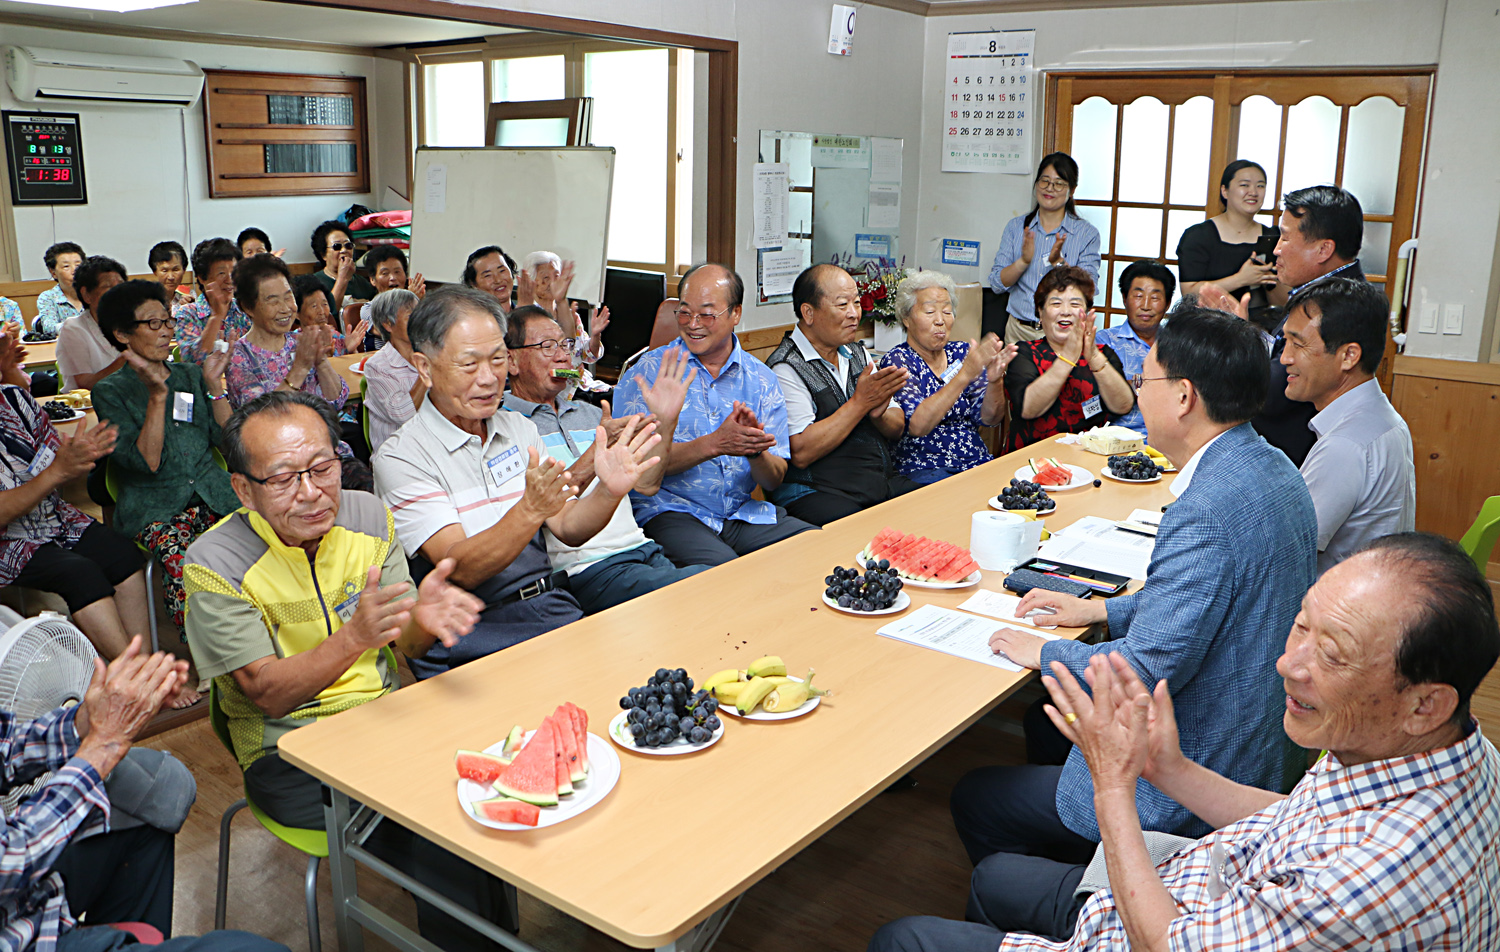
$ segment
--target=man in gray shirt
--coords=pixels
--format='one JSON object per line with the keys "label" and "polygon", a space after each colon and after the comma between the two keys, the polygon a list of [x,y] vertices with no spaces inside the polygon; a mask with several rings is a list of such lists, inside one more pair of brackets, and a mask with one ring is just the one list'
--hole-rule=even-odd
{"label": "man in gray shirt", "polygon": [[1301,289],[1289,301],[1284,329],[1287,345],[1279,357],[1287,372],[1286,396],[1291,400],[1311,402],[1318,411],[1309,424],[1318,438],[1300,468],[1313,500],[1318,518],[1318,570],[1320,574],[1371,540],[1388,534],[1413,530],[1415,515],[1415,481],[1412,443],[1408,427],[1389,402],[1373,376],[1384,354],[1388,305],[1385,295],[1370,284],[1336,277]]}

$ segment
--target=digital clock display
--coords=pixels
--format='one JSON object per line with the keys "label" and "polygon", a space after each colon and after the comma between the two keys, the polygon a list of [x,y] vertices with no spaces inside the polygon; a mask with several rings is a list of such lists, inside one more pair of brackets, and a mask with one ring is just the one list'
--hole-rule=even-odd
{"label": "digital clock display", "polygon": [[80,204],[87,202],[84,177],[79,118],[77,114],[50,114],[3,111],[7,156],[13,203],[17,205]]}

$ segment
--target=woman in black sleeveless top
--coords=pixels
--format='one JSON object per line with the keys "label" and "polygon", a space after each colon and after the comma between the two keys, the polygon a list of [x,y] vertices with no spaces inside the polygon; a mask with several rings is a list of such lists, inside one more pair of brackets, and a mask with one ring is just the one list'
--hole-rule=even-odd
{"label": "woman in black sleeveless top", "polygon": [[1254,216],[1260,212],[1266,189],[1266,174],[1258,164],[1247,160],[1237,160],[1226,167],[1221,179],[1220,194],[1224,212],[1184,231],[1177,247],[1182,294],[1196,294],[1204,283],[1216,283],[1238,299],[1248,291],[1251,295],[1251,319],[1266,329],[1276,326],[1289,289],[1277,282],[1274,258],[1262,259],[1254,253],[1257,239],[1262,235],[1275,236],[1279,230],[1256,220]]}

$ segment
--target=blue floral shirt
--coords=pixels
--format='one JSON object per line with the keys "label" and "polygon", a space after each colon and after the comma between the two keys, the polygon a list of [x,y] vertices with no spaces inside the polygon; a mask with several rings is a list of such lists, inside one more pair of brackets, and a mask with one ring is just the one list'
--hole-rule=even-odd
{"label": "blue floral shirt", "polygon": [[[936,427],[925,436],[916,437],[904,432],[895,445],[894,458],[897,471],[908,476],[925,470],[940,469],[962,471],[990,461],[993,457],[980,438],[976,428],[980,425],[988,373],[983,373],[965,390]],[[894,397],[908,421],[921,403],[939,391],[945,383],[907,343],[903,342],[887,352],[880,362],[880,367],[899,366],[908,372],[907,384]],[[950,342],[944,347],[949,368],[960,366],[968,353],[968,343]]]}
{"label": "blue floral shirt", "polygon": [[[178,342],[182,359],[201,364],[205,356],[198,344],[206,324],[212,315],[212,309],[201,291],[191,303],[173,306],[172,315],[176,321],[175,335]],[[236,301],[232,300],[220,330],[220,339],[227,340],[231,331],[243,335],[249,331],[251,323]]]}
{"label": "blue floral shirt", "polygon": [[37,315],[33,323],[33,331],[43,335],[55,337],[66,319],[83,314],[81,309],[73,305],[65,296],[59,286],[55,286],[42,292],[37,299]]}
{"label": "blue floral shirt", "polygon": [[[732,354],[716,378],[692,354],[688,359],[697,372],[689,388],[674,435],[674,442],[687,442],[714,432],[732,412],[736,401],[746,404],[777,443],[768,451],[783,458],[790,458],[786,403],[774,372],[758,359],[745,352],[736,338]],[[660,491],[654,497],[631,493],[636,521],[641,525],[664,512],[689,513],[717,533],[729,519],[761,525],[776,523],[775,505],[750,498],[756,486],[748,458],[728,455],[711,458],[688,470],[664,478]],[[680,339],[645,354],[617,385],[613,412],[617,416],[649,413],[635,376],[654,382],[667,348],[685,349]]]}
{"label": "blue floral shirt", "polygon": [[[1144,373],[1143,363],[1152,346],[1142,340],[1127,320],[1115,326],[1096,330],[1096,343],[1110,347],[1120,359],[1123,369],[1123,374],[1128,381],[1132,376]],[[1137,402],[1126,414],[1119,416],[1111,415],[1110,422],[1133,429],[1142,434],[1146,434],[1146,428]]]}
{"label": "blue floral shirt", "polygon": [[19,304],[11,299],[0,296],[0,324],[0,328],[17,335],[24,332],[24,323]]}

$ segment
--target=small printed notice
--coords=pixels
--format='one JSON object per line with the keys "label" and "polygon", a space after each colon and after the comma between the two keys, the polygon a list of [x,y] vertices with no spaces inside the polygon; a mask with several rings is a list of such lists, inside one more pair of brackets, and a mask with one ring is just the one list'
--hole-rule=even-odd
{"label": "small printed notice", "polygon": [[957,239],[943,239],[941,251],[941,264],[948,265],[978,266],[980,262],[980,242]]}
{"label": "small printed notice", "polygon": [[424,211],[428,214],[444,214],[446,210],[446,187],[447,169],[445,164],[433,164],[428,167],[424,187]]}
{"label": "small printed notice", "polygon": [[1031,141],[1036,101],[1033,61],[1035,30],[1014,31],[950,33],[948,38],[945,81],[941,94],[942,172],[1031,173]]}
{"label": "small printed notice", "polygon": [[855,258],[892,258],[891,236],[884,234],[855,234]]}
{"label": "small printed notice", "polygon": [[828,49],[829,54],[848,56],[852,54],[852,43],[856,22],[856,7],[852,5],[833,4]]}
{"label": "small printed notice", "polygon": [[780,295],[790,295],[796,278],[804,268],[802,251],[794,249],[786,251],[765,251],[760,254],[761,270],[761,294],[768,298]]}
{"label": "small printed notice", "polygon": [[[877,630],[880,635],[1010,671],[1022,671],[1022,667],[1013,663],[1002,654],[996,654],[989,644],[989,637],[1002,626],[974,615],[942,608],[929,604]],[[1038,631],[1038,636],[1051,640],[1058,636]]]}
{"label": "small printed notice", "polygon": [[787,163],[755,163],[753,174],[754,247],[758,249],[765,248],[779,248],[786,243],[789,208],[789,196],[788,181],[789,167]]}
{"label": "small printed notice", "polygon": [[864,136],[814,135],[813,140],[811,162],[812,168],[830,168],[863,169],[870,167],[870,149]]}
{"label": "small printed notice", "polygon": [[902,176],[902,156],[903,140],[898,138],[880,137],[871,137],[870,142],[871,151],[870,178],[871,182],[888,183],[900,183]]}
{"label": "small printed notice", "polygon": [[901,205],[901,186],[897,184],[881,184],[871,183],[868,188],[867,220],[866,225],[871,228],[899,228]]}

